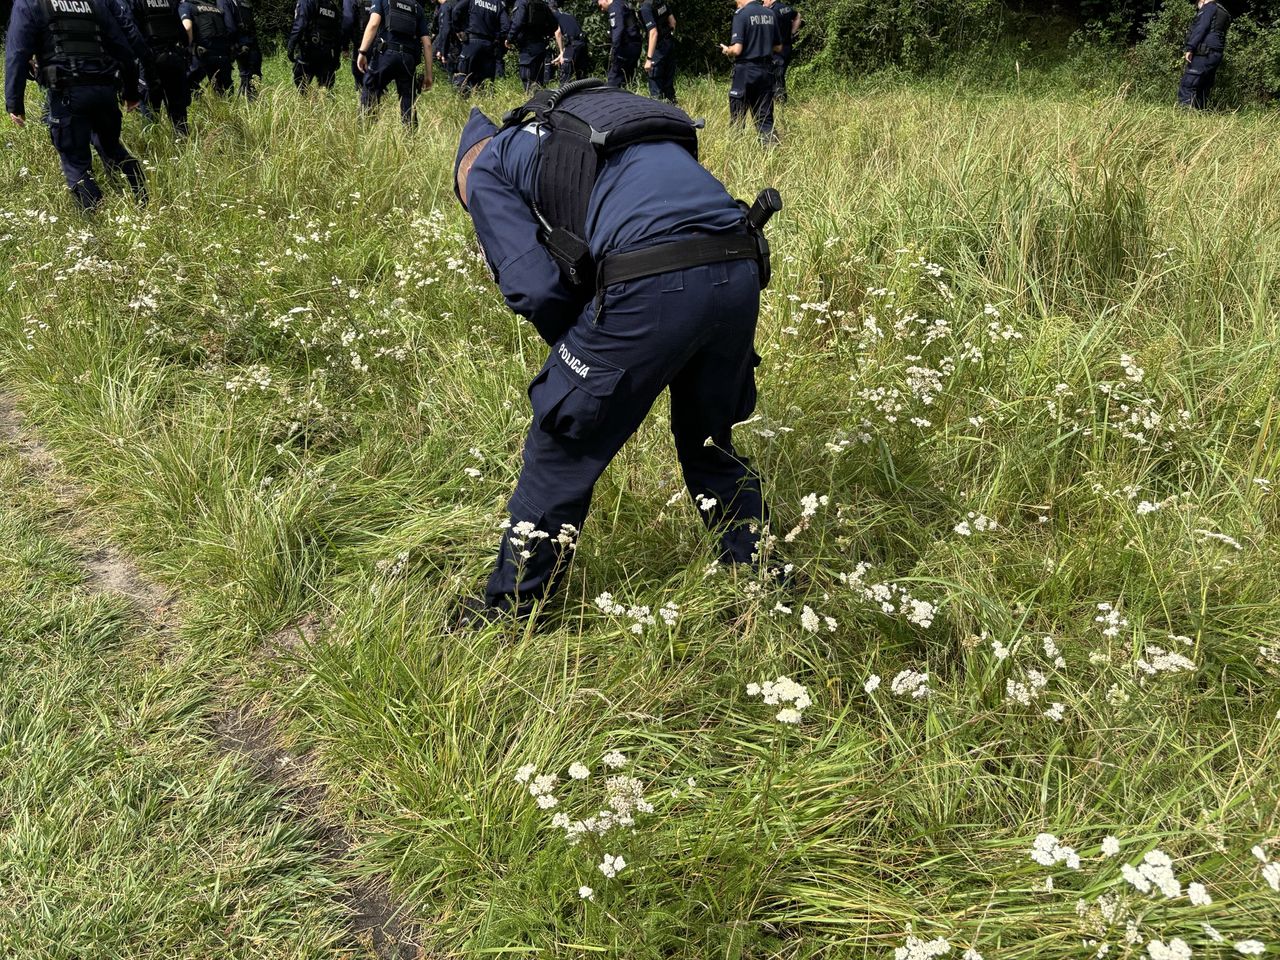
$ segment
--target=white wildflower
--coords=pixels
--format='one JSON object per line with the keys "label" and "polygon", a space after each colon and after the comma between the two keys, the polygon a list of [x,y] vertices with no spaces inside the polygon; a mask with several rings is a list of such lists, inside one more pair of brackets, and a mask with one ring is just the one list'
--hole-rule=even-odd
{"label": "white wildflower", "polygon": [[882,681],[880,676],[873,674],[864,682],[864,690],[867,694],[871,694],[880,687]]}
{"label": "white wildflower", "polygon": [[514,779],[518,783],[524,784],[528,782],[532,776],[536,773],[536,766],[533,764],[525,764],[520,767],[515,775]]}
{"label": "white wildflower", "polygon": [[1213,902],[1212,898],[1202,884],[1195,882],[1189,884],[1186,891],[1189,901],[1195,906],[1210,906]]}
{"label": "white wildflower", "polygon": [[891,682],[891,691],[898,696],[909,696],[915,699],[921,699],[927,697],[930,692],[928,685],[928,672],[919,672],[908,669],[899,672]]}
{"label": "white wildflower", "polygon": [[1102,853],[1105,857],[1113,857],[1119,854],[1120,850],[1120,844],[1117,838],[1113,836],[1109,836],[1103,839],[1101,847]]}
{"label": "white wildflower", "polygon": [[1250,956],[1255,956],[1263,954],[1266,949],[1266,945],[1260,941],[1251,939],[1236,942],[1234,948],[1239,954]]}
{"label": "white wildflower", "polygon": [[606,878],[614,878],[626,867],[626,863],[623,857],[605,854],[602,862],[597,866],[599,870]]}
{"label": "white wildflower", "polygon": [[585,765],[579,762],[574,762],[568,769],[568,774],[572,779],[581,781],[589,778],[589,768]]}
{"label": "white wildflower", "polygon": [[611,769],[619,769],[626,766],[628,761],[620,751],[614,750],[605,754],[602,761],[605,766]]}
{"label": "white wildflower", "polygon": [[594,890],[589,886],[583,885],[579,887],[578,894],[581,899],[586,900],[593,900],[594,896]]}

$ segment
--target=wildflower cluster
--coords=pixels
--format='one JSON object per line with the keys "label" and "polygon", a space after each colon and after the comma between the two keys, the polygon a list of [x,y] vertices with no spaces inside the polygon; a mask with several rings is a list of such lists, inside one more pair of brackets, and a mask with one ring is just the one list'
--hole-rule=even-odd
{"label": "wildflower cluster", "polygon": [[775,718],[779,723],[798,724],[802,721],[802,713],[813,703],[805,686],[785,676],[780,676],[774,680],[747,684],[746,691],[748,697],[760,697],[767,706],[781,706]]}
{"label": "wildflower cluster", "polygon": [[880,613],[892,617],[900,617],[910,623],[923,629],[927,629],[932,626],[938,609],[933,603],[913,596],[907,589],[899,584],[887,581],[883,582],[867,583],[867,577],[872,565],[860,561],[852,572],[843,572],[838,575],[839,582],[851,589],[864,600],[876,606]]}
{"label": "wildflower cluster", "polygon": [[659,618],[668,627],[674,627],[679,620],[679,610],[676,603],[669,601],[659,607],[656,618],[649,606],[639,605],[627,605],[616,601],[610,592],[603,592],[595,598],[594,605],[603,613],[617,617],[627,618],[632,621],[629,628],[631,633],[641,636],[647,626],[653,626]]}
{"label": "wildflower cluster", "polygon": [[[602,756],[601,764],[608,773],[594,779],[600,783],[600,802],[593,813],[582,817],[575,817],[560,809],[561,799],[555,792],[562,782],[556,773],[539,773],[535,764],[523,764],[514,775],[515,782],[525,787],[540,810],[557,810],[551,817],[551,826],[561,832],[568,846],[574,848],[590,838],[593,851],[602,858],[594,867],[605,879],[617,879],[628,866],[624,855],[603,850],[602,846],[606,839],[624,833],[634,833],[637,815],[654,813],[655,807],[645,797],[643,784],[639,779],[620,772],[628,765],[628,759],[619,751],[613,750]],[[582,784],[593,780],[589,765],[576,760],[567,767],[568,782]],[[596,890],[585,883],[578,890],[579,898],[593,901]]]}

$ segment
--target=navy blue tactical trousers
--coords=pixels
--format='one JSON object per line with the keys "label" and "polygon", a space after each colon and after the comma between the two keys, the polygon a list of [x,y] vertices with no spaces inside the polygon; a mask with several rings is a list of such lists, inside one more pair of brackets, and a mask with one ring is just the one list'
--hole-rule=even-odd
{"label": "navy blue tactical trousers", "polygon": [[637,45],[631,45],[615,50],[611,58],[607,76],[607,84],[612,87],[623,89],[631,89],[634,85],[641,48]]}
{"label": "navy blue tactical trousers", "polygon": [[336,73],[340,63],[340,50],[311,46],[303,46],[299,51],[298,56],[293,65],[293,78],[296,88],[304,91],[313,80],[317,85],[332,90],[336,80]]}
{"label": "navy blue tactical trousers", "polygon": [[263,59],[261,49],[256,39],[248,41],[248,48],[243,52],[236,55],[235,60],[239,75],[239,90],[240,94],[251,100],[257,97],[257,85],[254,83],[255,79],[260,82],[262,77],[262,65]]}
{"label": "navy blue tactical trousers", "polygon": [[749,62],[737,62],[733,69],[729,94],[730,117],[732,124],[739,125],[743,123],[749,109],[753,117],[761,140],[765,142],[774,138],[774,103],[775,75],[772,61],[767,63]]}
{"label": "navy blue tactical trousers", "polygon": [[594,485],[614,456],[637,430],[662,390],[670,388],[671,429],[686,485],[708,527],[719,532],[722,560],[751,563],[766,512],[758,478],[731,444],[731,425],[749,417],[756,401],[754,337],[759,305],[758,272],[754,261],[735,261],[679,270],[609,287],[598,318],[591,303],[557,345],[528,389],[534,417],[524,445],[522,473],[509,504],[510,518],[485,595],[489,605],[526,614],[537,600],[555,589],[572,555],[556,539],[569,526],[580,532],[588,513]]}
{"label": "navy blue tactical trousers", "polygon": [[560,83],[565,84],[575,79],[580,79],[590,75],[589,53],[585,40],[573,43],[566,44],[562,62],[560,66]]}
{"label": "navy blue tactical trousers", "polygon": [[114,85],[85,85],[49,92],[47,102],[47,121],[52,142],[59,155],[62,171],[72,194],[83,208],[90,209],[101,202],[103,195],[92,174],[92,149],[96,149],[106,169],[123,173],[139,200],[145,201],[147,196],[143,168],[121,143],[122,118]]}
{"label": "navy blue tactical trousers", "polygon": [[416,60],[401,52],[386,50],[376,54],[366,73],[364,82],[360,89],[361,108],[365,111],[371,110],[380,100],[386,89],[394,83],[399,99],[402,121],[406,124],[413,124],[414,118]]}
{"label": "navy blue tactical trousers", "polygon": [[215,93],[227,94],[232,86],[232,60],[229,54],[224,56],[218,55],[196,56],[193,60],[188,75],[190,89],[197,93],[205,78],[209,78]]}
{"label": "navy blue tactical trousers", "polygon": [[787,98],[786,78],[794,49],[789,45],[784,45],[781,52],[774,55],[773,60],[775,78],[774,103],[785,103]]}
{"label": "navy blue tactical trousers", "polygon": [[1193,55],[1191,62],[1185,66],[1178,93],[1178,101],[1179,105],[1196,109],[1205,109],[1208,95],[1214,84],[1217,70],[1223,59],[1223,51],[1212,51],[1205,55]]}
{"label": "navy blue tactical trousers", "polygon": [[495,80],[496,70],[496,60],[493,40],[478,38],[470,38],[464,45],[459,57],[455,82],[464,93],[468,93],[483,83]]}
{"label": "navy blue tactical trousers", "polygon": [[676,69],[674,47],[674,40],[669,37],[656,43],[652,66],[648,76],[649,93],[651,97],[675,103],[676,99],[674,83]]}
{"label": "navy blue tactical trousers", "polygon": [[188,110],[191,100],[185,52],[174,49],[160,53],[152,64],[144,66],[143,72],[144,92],[144,101],[153,113],[163,105],[179,135],[185,135],[188,131]]}
{"label": "navy blue tactical trousers", "polygon": [[548,58],[548,47],[545,41],[523,45],[518,50],[518,66],[519,76],[526,91],[535,85],[542,83],[544,66]]}

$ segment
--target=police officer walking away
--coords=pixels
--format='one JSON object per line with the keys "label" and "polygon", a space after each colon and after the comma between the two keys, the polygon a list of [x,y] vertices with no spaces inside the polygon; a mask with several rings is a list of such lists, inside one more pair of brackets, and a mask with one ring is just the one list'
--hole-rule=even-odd
{"label": "police officer walking away", "polygon": [[415,77],[418,61],[425,60],[423,89],[429,89],[433,84],[432,42],[425,12],[416,0],[373,0],[368,24],[360,46],[357,66],[365,76],[361,92],[361,107],[363,111],[371,110],[379,101],[388,87],[394,82],[399,97],[402,121],[406,124],[414,123]]}
{"label": "police officer walking away", "polygon": [[1226,37],[1232,18],[1223,5],[1213,0],[1199,0],[1197,14],[1189,31],[1184,51],[1185,67],[1178,93],[1178,102],[1180,106],[1196,109],[1204,109],[1224,55]]}
{"label": "police officer walking away", "polygon": [[641,35],[635,14],[625,0],[597,0],[598,7],[608,14],[611,42],[607,81],[610,86],[617,88],[629,88],[634,85],[641,48]]}
{"label": "police officer walking away", "polygon": [[[501,132],[476,108],[463,132],[455,166],[455,189],[474,222],[476,234],[509,308],[532,322],[551,352],[528,389],[533,415],[523,449],[523,468],[509,504],[510,518],[482,601],[465,601],[464,625],[476,626],[509,612],[524,616],[560,582],[586,516],[595,482],[669,386],[671,426],[686,485],[704,521],[718,536],[721,560],[753,564],[766,512],[758,477],[732,446],[731,425],[749,417],[756,400],[754,340],[765,261],[759,235],[749,230],[744,213],[718,180],[697,162],[693,121],[675,108],[603,86],[576,92],[572,87],[542,93],[508,117]],[[554,110],[572,110],[595,131],[631,130],[636,136],[613,137],[593,182],[572,176],[583,168],[572,156],[596,149],[591,139],[555,131]]]}
{"label": "police officer walking away", "polygon": [[238,34],[238,24],[235,18],[233,0],[180,0],[179,12],[192,49],[192,58],[188,78],[191,91],[198,91],[204,79],[208,77],[215,92],[225,95],[232,87],[232,50]]}
{"label": "police officer walking away", "polygon": [[154,112],[163,105],[171,120],[178,135],[185,136],[188,131],[188,110],[191,98],[187,72],[188,66],[188,38],[178,12],[178,0],[133,0],[132,10],[135,21],[150,50],[150,60],[144,63],[142,72],[145,90],[145,104]]}
{"label": "police officer walking away", "polygon": [[774,101],[775,79],[772,59],[783,50],[775,13],[757,0],[735,0],[737,7],[732,23],[731,43],[721,46],[722,52],[735,61],[729,94],[730,119],[734,125],[743,124],[748,108],[754,119],[762,143],[775,142],[774,121]]}
{"label": "police officer walking away", "polygon": [[446,51],[455,38],[461,43],[454,82],[463,93],[468,93],[481,84],[494,81],[496,68],[495,43],[506,34],[503,29],[504,11],[499,0],[454,0],[447,26],[449,33],[441,42]]}
{"label": "police officer walking away", "polygon": [[676,19],[667,0],[644,0],[640,7],[640,19],[647,33],[647,49],[644,69],[647,75],[650,97],[676,103],[674,83],[675,73],[674,41]]}
{"label": "police officer walking away", "polygon": [[548,44],[558,28],[556,18],[545,0],[516,0],[510,23],[509,43],[517,51],[519,76],[526,92],[542,81],[544,68],[548,55]]}
{"label": "police officer walking away", "polygon": [[295,15],[287,46],[287,53],[293,64],[293,78],[298,90],[305,90],[312,80],[323,88],[333,89],[341,55],[343,13],[339,0],[298,0],[295,10]]}
{"label": "police officer walking away", "polygon": [[239,76],[239,93],[250,100],[256,99],[258,88],[262,78],[262,54],[258,39],[256,24],[256,11],[259,0],[233,0],[239,29],[239,35],[234,57]]}
{"label": "police officer walking away", "polygon": [[777,21],[783,49],[773,59],[775,75],[775,103],[785,103],[787,98],[786,81],[787,72],[793,55],[793,47],[803,22],[803,18],[790,0],[765,0],[765,5],[774,11]]}
{"label": "police officer walking away", "polygon": [[590,55],[586,39],[579,21],[573,16],[553,4],[552,8],[557,20],[558,27],[555,37],[559,54],[552,63],[559,66],[559,78],[561,84],[566,84],[574,79],[588,76],[590,72]]}
{"label": "police officer walking away", "polygon": [[364,77],[358,67],[358,53],[369,18],[371,0],[343,0],[342,27],[343,42],[350,45],[350,67],[358,100]]}
{"label": "police officer walking away", "polygon": [[69,189],[83,209],[95,208],[104,197],[92,174],[91,147],[96,149],[107,170],[123,173],[140,203],[147,200],[143,168],[120,142],[122,118],[117,101],[117,74],[122,82],[126,108],[133,109],[139,101],[135,55],[119,25],[108,11],[107,0],[15,0],[6,40],[5,100],[10,119],[20,127],[25,125],[25,92],[30,61],[34,56],[38,82],[47,89],[48,128]]}

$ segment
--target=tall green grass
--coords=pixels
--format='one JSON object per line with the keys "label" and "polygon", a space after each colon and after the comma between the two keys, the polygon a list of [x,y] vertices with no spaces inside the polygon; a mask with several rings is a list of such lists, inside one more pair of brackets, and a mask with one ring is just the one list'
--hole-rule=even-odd
{"label": "tall green grass", "polygon": [[[369,867],[384,870],[433,933],[432,953],[735,957],[887,956],[912,934],[995,957],[1142,956],[1149,941],[1182,938],[1201,955],[1222,955],[1202,921],[1232,940],[1280,941],[1280,903],[1250,848],[1277,858],[1277,500],[1277,132],[1274,117],[1198,117],[1114,100],[1073,103],[923,86],[853,94],[814,88],[781,113],[782,147],[768,152],[728,128],[723,87],[694,81],[681,89],[686,106],[707,119],[702,159],[739,197],[776,184],[788,205],[772,228],[776,276],[761,313],[761,410],[738,434],[765,474],[782,555],[801,575],[793,592],[709,566],[709,545],[686,499],[659,408],[601,481],[571,576],[543,631],[448,632],[450,608],[485,575],[528,417],[523,390],[545,349],[499,302],[449,184],[454,144],[468,107],[441,88],[420,101],[421,127],[405,132],[391,111],[360,125],[349,95],[299,100],[276,65],[259,102],[202,104],[191,141],[174,147],[161,128],[130,132],[150,164],[154,203],[143,213],[121,198],[87,224],[68,208],[49,148],[32,129],[0,153],[4,376],[151,571],[182,588],[193,610],[185,642],[230,659],[318,751]],[[570,847],[552,814],[593,815],[602,805],[603,754],[619,748],[655,808],[626,829]],[[1155,848],[1170,855],[1182,884],[1205,883],[1212,905],[1139,893],[1120,873]],[[784,674],[805,685],[814,703],[793,727],[745,688]],[[268,659],[263,639],[308,611],[322,617],[321,636]],[[541,811],[515,775],[525,763],[560,775],[557,809]],[[1078,851],[1080,869],[1032,862],[1032,839],[1045,831]],[[651,608],[652,625],[600,611],[595,597]],[[1155,647],[1181,654],[1193,668],[1147,675]],[[893,693],[895,676],[928,671],[928,697]],[[903,593],[937,607],[928,628],[902,615]],[[519,98],[508,85],[479,103],[497,114]],[[614,880],[596,869],[606,853],[629,863]],[[1026,706],[1008,695],[1042,674]],[[590,766],[590,780],[565,779],[572,761]],[[858,584],[889,592],[888,614]]]}

